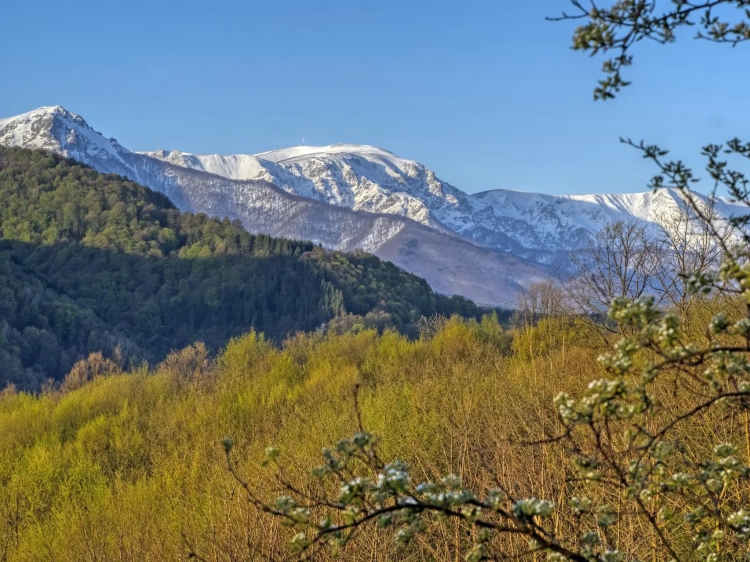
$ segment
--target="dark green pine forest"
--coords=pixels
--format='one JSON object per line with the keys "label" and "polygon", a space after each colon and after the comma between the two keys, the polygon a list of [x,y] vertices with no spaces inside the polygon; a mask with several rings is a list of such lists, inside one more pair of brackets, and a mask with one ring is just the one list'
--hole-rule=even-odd
{"label": "dark green pine forest", "polygon": [[174,350],[202,340],[210,351],[217,352],[231,338],[253,329],[278,342],[290,334],[322,328],[346,330],[362,327],[393,328],[412,335],[419,317],[440,313],[479,318],[484,311],[463,298],[438,295],[423,280],[369,254],[328,252],[310,243],[249,234],[239,222],[178,211],[167,197],[115,175],[104,175],[74,161],[45,152],[0,147],[0,388],[12,383],[19,389],[38,390],[51,379],[58,382],[76,362],[95,350],[133,364],[158,361]]}

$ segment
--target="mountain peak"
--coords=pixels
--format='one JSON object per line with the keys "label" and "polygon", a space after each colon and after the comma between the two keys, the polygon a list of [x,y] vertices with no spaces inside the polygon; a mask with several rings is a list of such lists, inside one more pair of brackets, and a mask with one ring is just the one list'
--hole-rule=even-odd
{"label": "mountain peak", "polygon": [[55,105],[53,106],[43,106],[36,109],[29,113],[46,113],[67,114],[73,114],[66,109],[60,105]]}
{"label": "mountain peak", "polygon": [[321,146],[303,145],[258,153],[253,156],[264,160],[279,163],[299,159],[303,159],[319,157],[328,157],[354,155],[369,157],[378,157],[393,161],[404,161],[390,151],[375,146],[369,145],[341,143],[325,146]]}
{"label": "mountain peak", "polygon": [[113,139],[108,139],[92,128],[88,124],[81,116],[70,111],[59,105],[44,106],[14,117],[0,119],[0,145],[11,146],[52,151],[87,163],[91,157],[111,164],[106,171],[122,173],[123,155],[130,152]]}
{"label": "mountain peak", "polygon": [[41,119],[47,117],[61,117],[76,121],[79,121],[85,124],[85,122],[81,116],[70,111],[59,105],[55,105],[53,106],[43,106],[13,117],[0,119],[0,123],[15,121],[24,121]]}

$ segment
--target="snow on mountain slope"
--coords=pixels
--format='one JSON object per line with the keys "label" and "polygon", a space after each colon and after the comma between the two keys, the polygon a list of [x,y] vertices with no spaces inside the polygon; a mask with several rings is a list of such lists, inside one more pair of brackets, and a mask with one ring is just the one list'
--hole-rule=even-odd
{"label": "snow on mountain slope", "polygon": [[[159,151],[146,154],[188,168],[204,170],[232,179],[262,179],[297,195],[356,210],[405,216],[430,227],[459,234],[482,245],[541,260],[550,259],[548,254],[564,252],[584,246],[593,232],[602,228],[607,222],[618,219],[636,219],[652,223],[658,216],[675,212],[680,204],[680,193],[674,190],[662,190],[656,193],[576,195],[557,196],[508,190],[496,190],[470,195],[441,180],[422,164],[401,158],[388,151],[373,146],[341,144],[324,147],[303,146],[250,155],[219,156]],[[740,209],[726,202],[719,202],[718,209],[721,214],[735,214]]]}
{"label": "snow on mountain slope", "polygon": [[439,217],[451,213],[439,211],[442,208],[468,204],[467,195],[437,179],[433,172],[416,162],[400,158],[385,150],[371,146],[342,144],[325,147],[302,146],[252,155],[198,155],[176,151],[157,151],[143,154],[192,169],[203,170],[229,178],[242,180],[257,179],[268,181],[291,193],[355,210],[404,216],[431,227],[447,231]]}
{"label": "snow on mountain slope", "polygon": [[[74,158],[104,173],[117,173],[167,195],[179,209],[239,219],[249,231],[282,237],[311,240],[328,248],[349,251],[359,248],[373,253],[425,278],[435,290],[445,294],[460,294],[481,304],[506,306],[514,304],[517,294],[532,282],[549,278],[554,274],[544,267],[507,253],[477,246],[455,235],[411,221],[398,205],[422,204],[414,198],[394,197],[392,201],[393,212],[387,214],[352,210],[351,206],[328,204],[328,197],[345,197],[350,191],[336,183],[353,173],[342,168],[325,170],[331,177],[317,184],[301,172],[321,164],[309,159],[309,148],[267,153],[265,158],[250,156],[224,157],[203,157],[175,152],[135,153],[94,131],[81,117],[59,107],[46,107],[13,118],[0,120],[0,145],[45,149]],[[341,160],[369,170],[372,163],[369,159],[351,153],[341,145]],[[381,201],[390,197],[381,186],[362,182]],[[306,185],[308,197],[301,196],[287,184],[275,183],[284,176],[301,191]],[[397,181],[403,168],[390,161],[388,173]],[[427,173],[403,160],[406,169],[417,175]],[[382,160],[396,158],[385,151],[375,149]]]}
{"label": "snow on mountain slope", "polygon": [[205,156],[173,151],[158,150],[151,152],[142,152],[141,154],[183,167],[215,174],[229,179],[240,180],[262,179],[266,171],[259,159],[253,156],[245,155],[224,156],[218,155],[211,155]]}
{"label": "snow on mountain slope", "polygon": [[119,144],[115,139],[107,139],[90,127],[80,116],[70,112],[59,106],[49,106],[40,108],[13,118],[0,119],[0,145],[17,146],[32,149],[42,149],[58,152],[64,152],[68,156],[82,161],[87,158],[94,158],[102,162],[107,162],[112,169],[119,169],[126,165],[121,154],[130,152]]}
{"label": "snow on mountain slope", "polygon": [[[548,265],[564,264],[566,253],[586,245],[592,233],[614,219],[636,219],[651,223],[660,215],[669,215],[679,207],[681,194],[673,190],[628,194],[606,194],[557,196],[508,190],[494,190],[470,195],[439,179],[433,172],[421,164],[376,147],[364,145],[301,146],[250,155],[199,155],[176,151],[133,152],[93,130],[81,117],[58,106],[41,108],[13,118],[0,120],[0,144],[51,150],[79,160],[102,172],[120,174],[168,195],[180,209],[241,219],[248,230],[278,236],[311,240],[329,248],[348,251],[360,247],[424,277],[435,289],[448,294],[457,293],[485,304],[509,304],[528,282],[554,276]],[[716,206],[724,217],[748,211],[723,199]]]}

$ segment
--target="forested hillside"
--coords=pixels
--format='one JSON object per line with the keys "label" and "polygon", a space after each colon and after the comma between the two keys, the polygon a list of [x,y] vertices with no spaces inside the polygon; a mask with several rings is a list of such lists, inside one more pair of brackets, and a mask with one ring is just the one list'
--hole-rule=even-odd
{"label": "forested hillside", "polygon": [[[265,445],[277,445],[303,463],[317,462],[321,447],[357,429],[351,389],[356,382],[362,383],[360,402],[364,424],[382,434],[387,453],[413,463],[427,474],[453,469],[469,480],[486,478],[461,462],[484,441],[504,443],[507,436],[536,435],[549,415],[545,409],[557,390],[583,385],[597,352],[576,347],[538,357],[535,363],[512,356],[509,335],[489,318],[482,323],[451,321],[432,336],[412,341],[390,331],[381,336],[371,330],[355,334],[298,336],[279,349],[252,333],[233,340],[214,362],[207,361],[199,347],[184,348],[150,371],[104,372],[79,388],[32,396],[21,393],[0,393],[0,559],[11,561],[45,560],[59,555],[66,560],[183,560],[190,546],[205,560],[288,560],[286,543],[292,532],[250,506],[228,473],[220,441],[226,435],[235,435],[238,469],[264,500],[273,498],[279,485],[259,468]],[[386,533],[360,535],[356,544],[369,544],[367,556],[348,551],[340,560],[446,560],[455,540],[465,545],[470,536],[455,536],[451,528],[432,545],[400,555]],[[503,447],[491,461],[493,467],[508,463],[503,478],[522,475],[523,494],[562,481],[557,473],[538,478],[539,471],[562,463],[558,455],[543,456],[535,449]],[[293,481],[305,487],[309,483],[292,472]]]}
{"label": "forested hillside", "polygon": [[0,361],[4,367],[0,387],[9,382],[26,389],[38,389],[48,378],[60,379],[76,361],[98,349],[126,361],[160,360],[171,350],[202,340],[213,353],[233,337],[254,328],[276,341],[293,332],[317,329],[324,323],[341,329],[366,326],[393,327],[408,333],[421,316],[439,313],[478,316],[481,311],[466,299],[446,297],[433,293],[425,281],[367,254],[328,253],[308,242],[298,242],[248,234],[238,222],[179,212],[166,197],[115,175],[103,175],[77,163],[45,152],[0,148]]}
{"label": "forested hillside", "polygon": [[[330,446],[335,455],[347,445],[339,437],[356,433],[361,424],[381,437],[380,456],[406,462],[413,482],[440,482],[441,475],[453,473],[463,485],[481,492],[501,488],[518,498],[553,498],[559,508],[545,529],[575,538],[580,525],[595,525],[602,511],[622,500],[606,486],[586,485],[563,442],[527,444],[560,433],[560,422],[551,401],[561,391],[581,395],[592,378],[606,375],[597,358],[606,348],[599,335],[578,318],[556,316],[508,333],[489,316],[481,322],[454,320],[437,324],[416,341],[394,333],[306,334],[290,339],[280,349],[252,333],[233,340],[213,362],[199,345],[172,354],[158,367],[123,372],[93,357],[78,364],[61,389],[37,395],[0,392],[0,559],[11,561],[52,560],[178,560],[193,552],[198,560],[293,560],[297,551],[288,544],[297,531],[253,505],[251,498],[275,507],[274,498],[284,493],[284,483],[312,498],[328,492],[334,507],[347,490],[339,481],[326,486],[306,469],[322,464],[321,447]],[[469,551],[476,539],[467,516],[428,526],[406,546],[393,540],[393,531],[373,525],[351,534],[340,557],[317,551],[314,560],[389,561],[457,560],[456,552]],[[691,456],[710,455],[715,441],[745,443],[747,418],[708,408],[699,418],[678,424],[671,438]],[[602,542],[614,536],[620,549],[635,554],[626,560],[668,560],[655,554],[658,535],[635,510],[602,530]],[[658,380],[649,393],[664,406],[652,422],[659,427],[700,400],[668,378]],[[534,546],[521,533],[495,536],[497,559],[524,558]],[[701,324],[718,308],[741,318],[742,303],[723,300],[703,303],[692,319],[699,337]],[[739,493],[710,497],[724,511],[748,503],[748,487]],[[232,465],[251,491],[247,494],[228,471],[221,440],[233,435]],[[691,561],[694,544],[676,522],[674,549]],[[582,517],[566,506],[566,497],[581,497],[585,491],[592,506]],[[278,446],[280,469],[262,465],[266,446]],[[366,473],[363,483],[377,482],[378,472],[365,471],[358,457],[351,468]],[[366,512],[353,510],[351,516],[331,514],[331,525],[340,525]],[[596,442],[579,431],[584,453],[592,450]],[[397,530],[410,529],[395,513],[393,523]],[[352,392],[358,384],[359,420]],[[492,512],[482,510],[484,520],[494,521]],[[309,501],[315,517],[321,510]],[[539,548],[538,561],[548,559]]]}

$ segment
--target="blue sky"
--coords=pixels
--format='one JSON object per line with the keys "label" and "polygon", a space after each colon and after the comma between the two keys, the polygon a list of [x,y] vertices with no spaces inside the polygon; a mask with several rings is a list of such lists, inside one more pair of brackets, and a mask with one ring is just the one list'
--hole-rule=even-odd
{"label": "blue sky", "polygon": [[641,46],[631,76],[636,83],[613,102],[592,102],[592,92],[601,62],[569,49],[572,25],[544,21],[567,6],[567,0],[454,0],[367,0],[175,2],[132,0],[121,2],[4,0],[2,11],[0,116],[15,115],[43,105],[61,105],[83,116],[93,127],[134,150],[173,149],[202,153],[254,153],[306,142],[321,145],[341,142],[374,144],[428,165],[443,179],[469,192],[505,188],[554,193],[642,191],[653,171],[633,150],[618,144],[619,135],[661,143],[689,159],[707,142],[718,142],[750,132],[750,76],[737,69],[748,67],[748,47],[731,48],[686,39],[668,47]]}

